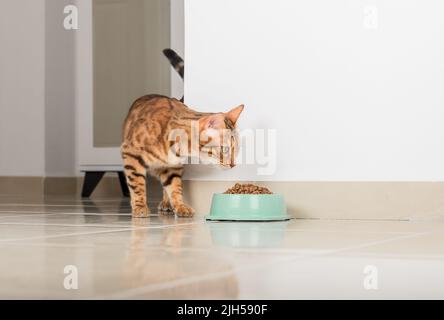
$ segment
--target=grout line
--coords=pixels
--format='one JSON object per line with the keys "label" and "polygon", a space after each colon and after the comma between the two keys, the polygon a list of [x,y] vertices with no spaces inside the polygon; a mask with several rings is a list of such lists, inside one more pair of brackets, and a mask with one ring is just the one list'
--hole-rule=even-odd
{"label": "grout line", "polygon": [[[348,251],[358,249],[375,246],[378,245],[400,240],[414,238],[421,236],[431,234],[428,232],[422,232],[418,233],[389,238],[382,240],[364,243],[360,245],[345,247],[337,249],[324,250],[311,253],[304,253],[299,257],[308,257],[327,256],[339,253],[347,252]],[[300,253],[300,251],[294,251]]]}
{"label": "grout line", "polygon": [[[56,214],[65,215],[123,215],[121,216],[126,215],[131,216],[131,212],[111,212],[107,213],[105,212],[99,213],[77,212],[64,212],[38,211],[0,211],[0,213],[6,214],[4,213],[24,214],[22,215],[15,215],[16,218],[17,217],[22,217],[26,215],[28,215],[26,216],[51,214],[52,215]],[[153,214],[152,214],[151,216],[157,216]],[[10,215],[9,217],[14,217],[14,216]],[[0,218],[3,218],[1,214]]]}
{"label": "grout line", "polygon": [[[88,204],[46,204],[42,203],[38,204],[30,204],[8,203],[0,203],[0,207],[5,207],[9,206],[14,207],[33,207],[31,206],[40,207],[89,207],[93,208],[98,207],[126,207],[130,208],[130,206],[129,202],[122,205],[119,204],[121,203],[103,205],[105,204],[99,204],[92,202],[94,203]],[[147,204],[153,204],[157,205],[160,201],[148,201]]]}
{"label": "grout line", "polygon": [[386,219],[378,218],[380,219],[368,218],[319,218],[293,218],[296,220],[305,220],[326,221],[340,221],[361,222],[409,222],[412,220],[409,218],[392,218]]}
{"label": "grout line", "polygon": [[[117,224],[118,225],[102,224],[67,224],[59,223],[61,224],[53,223],[35,223],[29,222],[31,223],[9,222],[0,222],[0,225],[21,226],[49,226],[70,227],[83,227],[88,228],[92,227],[97,228],[114,228],[118,227],[123,228],[126,226]],[[132,226],[128,224],[128,228],[132,228]]]}
{"label": "grout line", "polygon": [[103,207],[130,207],[130,205],[126,205],[120,206],[118,204],[114,205],[103,205],[85,204],[65,205],[57,205],[51,204],[53,205],[45,204],[6,204],[2,203],[4,204],[0,204],[0,207],[86,207],[90,208]]}
{"label": "grout line", "polygon": [[[123,213],[117,212],[107,212],[97,213],[77,212],[73,212],[61,213],[61,212],[57,214],[66,215],[72,215],[77,216],[75,215],[86,216],[125,216],[132,217],[132,213],[128,212],[121,212]],[[151,213],[150,217],[155,217],[158,215],[152,214]]]}
{"label": "grout line", "polygon": [[[384,258],[388,259],[392,258],[401,259],[424,260],[444,260],[444,255],[439,255],[423,254],[425,255],[417,254],[407,254],[385,253],[387,254],[381,253],[352,253],[349,255],[354,254],[352,255],[356,257],[371,258]],[[344,257],[348,257],[347,253]]]}
{"label": "grout line", "polygon": [[281,264],[287,260],[289,261],[295,259],[293,258],[289,259],[278,259],[264,263],[260,265],[256,264],[252,264],[247,266],[235,267],[231,270],[227,271],[223,271],[211,273],[204,275],[200,275],[192,276],[180,279],[173,280],[149,285],[137,288],[126,290],[123,292],[107,295],[101,299],[125,299],[145,294],[167,289],[193,284],[204,281],[210,281],[229,276],[234,275],[238,272],[243,272],[245,271],[258,269],[264,267],[271,266],[277,264]]}
{"label": "grout line", "polygon": [[[17,242],[19,243],[10,243],[9,242],[8,247],[16,246],[14,247],[24,247],[45,248],[59,248],[66,249],[70,248],[79,249],[96,249],[98,245],[94,244],[72,243],[73,244],[61,243],[42,243],[36,242],[38,243],[30,242],[21,243]],[[1,248],[2,244],[0,244]]]}
{"label": "grout line", "polygon": [[[23,212],[3,212],[6,213],[15,213],[12,215],[0,215],[0,221],[4,218],[11,218],[32,217],[36,217],[40,216],[40,217],[48,215],[54,215],[57,213],[39,213],[41,212],[36,213],[24,212],[21,214],[17,215],[17,213],[21,213]],[[2,213],[1,211],[0,213]]]}
{"label": "grout line", "polygon": [[307,253],[299,255],[296,257],[292,257],[284,261],[281,260],[268,263],[256,264],[254,266],[242,267],[238,267],[233,270],[199,276],[194,276],[183,279],[169,281],[159,284],[150,285],[139,288],[128,290],[122,293],[118,293],[114,295],[107,296],[106,298],[115,299],[123,299],[167,289],[169,289],[199,282],[217,279],[231,275],[235,275],[236,272],[244,272],[248,270],[253,270],[263,268],[269,265],[278,263],[282,264],[283,262],[288,263],[292,263],[303,258],[310,258],[338,253],[360,248],[372,246],[386,243],[398,240],[416,237],[427,234],[428,232],[418,233],[410,235],[406,235],[368,243],[356,246],[352,246],[334,250],[325,250],[327,251],[308,254]]}
{"label": "grout line", "polygon": [[126,228],[122,228],[111,230],[100,231],[92,232],[81,232],[65,234],[56,235],[48,236],[40,236],[24,238],[12,239],[0,239],[0,244],[4,243],[20,241],[36,240],[51,239],[69,237],[74,236],[94,235],[111,233],[118,232],[123,232],[134,231],[154,229],[163,229],[175,227],[179,226],[194,225],[198,224],[198,221],[193,223],[189,223],[170,225],[166,225],[146,227]]}
{"label": "grout line", "polygon": [[229,270],[231,271],[226,271],[214,273],[207,274],[202,276],[193,276],[175,280],[164,282],[157,284],[150,285],[128,290],[126,290],[123,292],[104,296],[102,299],[120,300],[142,295],[158,291],[194,284],[200,282],[214,280],[232,275],[236,272],[233,270]]}
{"label": "grout line", "polygon": [[[27,215],[34,214],[55,214],[59,212],[43,211],[23,211],[5,210],[7,211],[0,210],[0,214],[10,214],[8,213],[15,214],[29,214]],[[19,215],[15,215],[17,216]],[[1,215],[0,216],[1,218]]]}
{"label": "grout line", "polygon": [[[55,212],[56,214],[67,215],[71,215],[90,216],[125,216],[132,217],[132,213],[130,212],[105,212],[97,213],[77,212],[65,212],[67,213],[61,212]],[[157,217],[164,216],[163,214],[155,213],[150,213],[149,218],[153,217]]]}
{"label": "grout line", "polygon": [[[416,233],[417,232],[409,231],[370,231],[344,230],[340,230],[341,233],[346,234],[352,234],[356,233],[361,234],[388,234],[386,235],[395,234],[405,234],[403,235]],[[304,233],[308,232],[315,233],[338,233],[338,230],[320,229],[286,229],[285,232],[300,232]]]}
{"label": "grout line", "polygon": [[430,232],[420,232],[418,233],[412,233],[414,234],[400,236],[372,242],[366,243],[359,245],[346,247],[339,249],[331,250],[331,251],[326,254],[328,255],[344,252],[352,250],[364,248],[378,245],[388,243],[395,241],[406,239],[414,238],[430,234]]}

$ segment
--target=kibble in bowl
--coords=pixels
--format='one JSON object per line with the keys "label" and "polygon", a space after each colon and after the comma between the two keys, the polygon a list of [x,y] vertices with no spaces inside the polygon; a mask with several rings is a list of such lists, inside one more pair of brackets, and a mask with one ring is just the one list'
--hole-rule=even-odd
{"label": "kibble in bowl", "polygon": [[251,184],[246,184],[236,183],[233,187],[229,188],[225,193],[217,193],[213,195],[210,213],[205,219],[215,221],[282,221],[290,219],[287,213],[283,195],[273,193],[267,188]]}
{"label": "kibble in bowl", "polygon": [[228,189],[224,194],[273,194],[268,188],[259,186],[252,184],[244,184],[236,183],[233,187]]}

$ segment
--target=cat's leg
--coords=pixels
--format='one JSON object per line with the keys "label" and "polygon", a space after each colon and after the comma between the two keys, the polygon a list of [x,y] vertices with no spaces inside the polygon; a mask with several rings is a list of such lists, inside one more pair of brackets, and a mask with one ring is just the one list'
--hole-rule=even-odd
{"label": "cat's leg", "polygon": [[167,194],[171,205],[175,214],[180,217],[193,217],[195,212],[192,208],[185,204],[183,200],[183,189],[182,182],[183,168],[169,168],[162,171],[159,175],[160,180],[163,186],[164,190]]}
{"label": "cat's leg", "polygon": [[124,169],[127,182],[130,191],[131,203],[133,217],[139,218],[148,217],[150,213],[149,209],[147,205],[146,192],[146,176],[147,172],[146,167],[142,165],[141,161],[139,156],[131,155],[127,153],[123,153],[124,165]]}
{"label": "cat's leg", "polygon": [[173,210],[172,206],[171,206],[169,198],[167,193],[164,189],[163,192],[163,198],[159,204],[158,206],[158,210],[162,212],[172,212]]}

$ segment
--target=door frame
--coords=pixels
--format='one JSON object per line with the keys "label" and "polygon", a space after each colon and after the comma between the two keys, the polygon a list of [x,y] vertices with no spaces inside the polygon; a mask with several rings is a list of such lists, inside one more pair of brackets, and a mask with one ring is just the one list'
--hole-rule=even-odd
{"label": "door frame", "polygon": [[77,154],[78,172],[84,170],[88,170],[92,167],[104,169],[108,167],[122,167],[119,149],[118,147],[108,148],[94,148],[93,135],[94,82],[93,79],[94,74],[93,63],[93,1],[78,0],[77,5],[79,12],[79,28],[76,32],[76,93],[77,99],[76,103],[77,111],[77,123],[76,127],[77,131]]}

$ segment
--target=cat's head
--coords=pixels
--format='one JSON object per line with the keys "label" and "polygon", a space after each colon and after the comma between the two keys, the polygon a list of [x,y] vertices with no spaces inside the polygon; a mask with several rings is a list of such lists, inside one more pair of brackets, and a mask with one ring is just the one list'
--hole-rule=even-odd
{"label": "cat's head", "polygon": [[217,113],[205,116],[199,121],[200,131],[201,136],[200,143],[200,157],[208,163],[218,165],[224,168],[232,168],[236,165],[235,160],[239,150],[239,136],[237,128],[237,122],[244,108],[243,104],[225,113]]}

